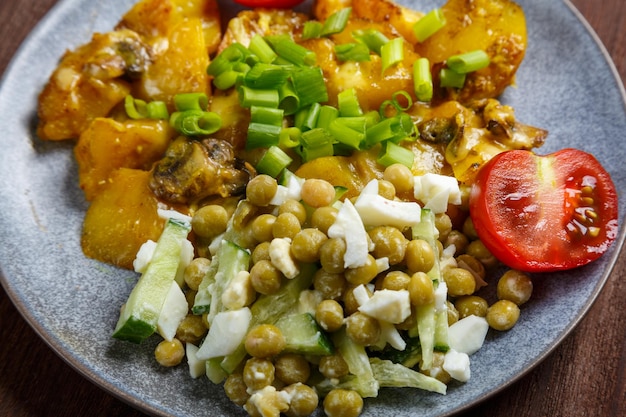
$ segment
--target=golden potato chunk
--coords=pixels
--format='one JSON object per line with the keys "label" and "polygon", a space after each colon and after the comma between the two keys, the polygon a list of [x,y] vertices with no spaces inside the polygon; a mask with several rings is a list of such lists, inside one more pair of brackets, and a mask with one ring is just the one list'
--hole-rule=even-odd
{"label": "golden potato chunk", "polygon": [[148,187],[150,171],[122,168],[113,172],[107,187],[95,197],[87,211],[83,225],[81,244],[85,255],[91,258],[118,266],[123,268],[132,269],[132,263],[141,245],[148,239],[155,240],[159,238],[164,222],[157,214],[157,199]]}
{"label": "golden potato chunk", "polygon": [[75,155],[79,169],[79,183],[85,194],[86,200],[91,200],[109,183],[112,172],[119,168],[132,168],[146,170],[150,170],[153,163],[160,159],[175,134],[167,121],[147,120],[131,120],[120,122],[106,118],[97,118],[89,126],[80,137],[75,148]]}

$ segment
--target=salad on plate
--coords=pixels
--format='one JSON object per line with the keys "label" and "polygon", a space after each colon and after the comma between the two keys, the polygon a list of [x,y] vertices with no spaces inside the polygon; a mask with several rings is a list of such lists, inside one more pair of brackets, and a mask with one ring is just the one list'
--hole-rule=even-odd
{"label": "salad on plate", "polygon": [[526,51],[526,27],[523,9],[510,0],[449,1],[438,9],[418,11],[386,0],[317,0],[305,12],[288,1],[240,1],[246,8],[227,20],[216,0],[141,0],[128,10],[110,32],[94,34],[90,42],[65,53],[39,97],[37,134],[42,140],[74,140],[80,186],[89,204],[80,241],[85,256],[137,272],[137,282],[121,309],[112,337],[135,344],[158,336],[154,359],[163,366],[188,366],[191,378],[208,377],[251,416],[307,416],[321,409],[328,416],[358,416],[366,406],[364,399],[384,394],[386,386],[446,393],[449,384],[471,384],[471,356],[481,348],[488,332],[512,331],[532,294],[534,274],[580,267],[600,257],[617,237],[617,193],[609,175],[591,154],[571,148],[543,156],[535,152],[546,140],[548,131],[522,123],[498,97],[512,84]]}

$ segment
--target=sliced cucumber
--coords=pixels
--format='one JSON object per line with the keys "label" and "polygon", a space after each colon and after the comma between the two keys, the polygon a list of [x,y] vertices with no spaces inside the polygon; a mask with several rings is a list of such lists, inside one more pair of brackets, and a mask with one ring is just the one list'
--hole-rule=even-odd
{"label": "sliced cucumber", "polygon": [[308,313],[292,314],[281,317],[275,324],[281,331],[286,341],[285,351],[299,354],[328,355],[332,354],[334,349],[330,341],[324,332],[319,326],[312,315]]}
{"label": "sliced cucumber", "polygon": [[162,233],[158,241],[152,258],[145,271],[141,276],[130,294],[122,310],[113,334],[114,338],[140,343],[155,332],[162,308],[176,276],[180,260],[182,243],[186,238],[191,228],[189,223],[181,220],[169,219],[166,223]]}
{"label": "sliced cucumber", "polygon": [[193,313],[198,315],[209,312],[208,321],[210,323],[217,313],[223,310],[222,295],[228,285],[238,273],[249,268],[250,256],[250,252],[227,240],[223,240],[216,257],[214,257],[207,273],[200,284],[198,291],[194,300]]}

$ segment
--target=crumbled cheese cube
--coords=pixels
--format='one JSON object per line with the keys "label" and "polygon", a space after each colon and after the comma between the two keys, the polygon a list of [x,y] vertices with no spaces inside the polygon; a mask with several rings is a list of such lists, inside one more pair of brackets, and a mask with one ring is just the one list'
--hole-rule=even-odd
{"label": "crumbled cheese cube", "polygon": [[275,267],[281,271],[286,278],[291,279],[295,278],[299,273],[299,268],[291,254],[291,244],[289,239],[285,238],[274,238],[270,243],[269,251],[270,261]]}
{"label": "crumbled cheese cube", "polygon": [[180,286],[174,281],[173,281],[159,314],[157,325],[157,331],[165,340],[170,341],[175,337],[177,328],[186,316],[188,311],[188,305],[187,300]]}
{"label": "crumbled cheese cube", "polygon": [[450,326],[448,331],[449,341],[449,346],[453,349],[459,352],[465,353],[469,355],[473,354],[481,348],[483,344],[489,328],[489,326],[485,318],[473,315],[470,315],[458,321]]}
{"label": "crumbled cheese cube", "polygon": [[421,209],[418,203],[392,200],[387,199],[379,195],[377,189],[378,180],[372,180],[365,187],[355,202],[354,206],[359,214],[363,223],[367,226],[378,226],[385,225],[397,227],[411,226],[419,223],[421,216]]}
{"label": "crumbled cheese cube", "polygon": [[389,323],[402,323],[411,313],[411,308],[409,292],[406,290],[390,290],[384,289],[373,292],[375,293],[359,306],[360,311],[370,316]]}
{"label": "crumbled cheese cube", "polygon": [[425,205],[424,207],[429,209],[436,213],[443,213],[447,211],[448,204],[461,205],[461,194],[458,182],[455,177],[444,175],[431,173],[427,173],[423,175],[414,177],[414,196],[417,200],[422,201]]}
{"label": "crumbled cheese cube", "polygon": [[265,417],[270,417],[277,416],[285,412],[289,409],[289,395],[278,390],[273,386],[269,385],[252,393],[250,397],[243,407],[250,415]]}
{"label": "crumbled cheese cube", "polygon": [[406,348],[406,343],[395,326],[395,325],[385,321],[379,320],[380,325],[381,329],[381,339],[390,345],[397,350],[402,351]]}
{"label": "crumbled cheese cube", "polygon": [[157,208],[157,213],[159,217],[166,220],[171,219],[181,221],[190,224],[191,222],[191,217],[175,210],[161,208]]}
{"label": "crumbled cheese cube", "polygon": [[205,361],[197,359],[197,352],[199,348],[188,341],[185,345],[186,355],[187,360],[189,369],[190,376],[195,379],[201,376],[205,375],[206,371]]}
{"label": "crumbled cheese cube", "polygon": [[347,268],[356,268],[366,264],[368,255],[368,236],[360,216],[352,203],[346,199],[340,209],[334,223],[328,228],[328,236],[331,238],[341,238],[345,240],[346,244],[346,251],[344,257],[344,266]]}
{"label": "crumbled cheese cube", "polygon": [[435,307],[436,311],[441,312],[447,310],[447,303],[446,305],[447,297],[447,284],[442,280],[440,280],[434,292],[435,300]]}
{"label": "crumbled cheese cube", "polygon": [[222,302],[225,308],[229,310],[235,310],[246,306],[253,302],[255,297],[255,292],[250,279],[250,275],[248,271],[240,271],[231,281],[222,294]]}
{"label": "crumbled cheese cube", "polygon": [[461,382],[466,382],[470,379],[471,373],[469,356],[465,353],[457,351],[453,349],[449,349],[446,353],[444,357],[443,369],[454,379]]}
{"label": "crumbled cheese cube", "polygon": [[142,244],[135,257],[133,264],[134,271],[140,273],[144,273],[147,267],[153,256],[155,249],[157,245],[155,241],[149,240]]}
{"label": "crumbled cheese cube", "polygon": [[219,312],[214,318],[208,333],[204,341],[195,356],[200,360],[206,360],[227,355],[235,351],[245,338],[252,317],[250,309],[247,306],[238,310],[234,310]]}

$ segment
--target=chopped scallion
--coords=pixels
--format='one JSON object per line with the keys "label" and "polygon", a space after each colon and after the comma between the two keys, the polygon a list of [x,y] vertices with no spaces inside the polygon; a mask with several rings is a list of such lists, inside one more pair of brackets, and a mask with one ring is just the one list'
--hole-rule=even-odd
{"label": "chopped scallion", "polygon": [[131,95],[127,95],[125,98],[124,105],[126,113],[131,119],[142,119],[148,117],[147,109],[147,105],[144,100],[136,99]]}
{"label": "chopped scallion", "polygon": [[355,88],[350,88],[340,92],[337,97],[339,114],[342,117],[359,116],[363,114],[356,92]]}
{"label": "chopped scallion", "polygon": [[170,125],[178,132],[186,136],[205,136],[216,132],[221,126],[221,118],[217,113],[198,110],[188,110],[180,112],[174,112],[170,117]]}
{"label": "chopped scallion", "polygon": [[292,81],[295,90],[300,99],[300,106],[305,107],[313,103],[323,103],[328,101],[328,93],[323,73],[320,67],[302,67],[295,70],[292,74]]}
{"label": "chopped scallion", "polygon": [[320,103],[314,103],[308,107],[301,110],[297,119],[297,126],[303,131],[310,130],[316,127],[321,107]]}
{"label": "chopped scallion", "polygon": [[222,90],[226,90],[236,85],[239,79],[242,75],[241,73],[231,69],[222,72],[214,77],[213,83],[217,89]]}
{"label": "chopped scallion", "polygon": [[146,104],[147,115],[150,119],[154,119],[165,120],[169,119],[169,113],[166,105],[164,101],[151,101]]}
{"label": "chopped scallion", "polygon": [[289,35],[270,35],[265,38],[270,44],[278,56],[298,66],[310,66],[315,64],[316,60],[316,53],[296,43]]}
{"label": "chopped scallion", "polygon": [[315,20],[306,21],[303,27],[302,39],[307,40],[305,39],[310,39],[319,38],[321,34],[324,25],[320,22]]}
{"label": "chopped scallion", "polygon": [[413,100],[409,93],[403,90],[399,90],[392,94],[392,102],[399,112],[405,111],[411,108],[413,104]]}
{"label": "chopped scallion", "polygon": [[320,109],[319,114],[317,121],[316,127],[321,128],[327,129],[332,121],[338,117],[339,113],[338,109],[332,106],[327,105],[323,105]]}
{"label": "chopped scallion", "polygon": [[447,67],[460,74],[465,74],[479,70],[488,66],[490,62],[489,57],[485,51],[481,50],[476,50],[449,57],[446,62]]}
{"label": "chopped scallion", "polygon": [[353,149],[360,149],[361,142],[362,142],[365,136],[363,132],[360,132],[352,128],[346,124],[341,122],[341,118],[337,118],[331,122],[328,129],[337,142],[344,144]]}
{"label": "chopped scallion", "polygon": [[251,122],[248,126],[246,149],[254,149],[263,147],[265,148],[279,144],[279,141],[282,127],[271,124]]}
{"label": "chopped scallion", "polygon": [[343,61],[353,61],[357,62],[368,61],[370,60],[370,51],[366,44],[360,43],[349,43],[347,44],[341,44],[335,46],[335,52],[338,60]]}
{"label": "chopped scallion", "polygon": [[391,40],[385,44],[381,48],[381,53],[382,69],[383,73],[389,68],[399,63],[404,59],[403,38],[398,37]]}
{"label": "chopped scallion", "polygon": [[432,10],[415,23],[413,27],[414,32],[418,41],[422,42],[431,36],[446,25],[446,20],[442,10],[439,8]]}
{"label": "chopped scallion", "polygon": [[424,102],[428,102],[432,100],[433,94],[433,83],[429,60],[423,56],[415,61],[413,67],[413,77],[415,94],[418,100]]}
{"label": "chopped scallion", "polygon": [[295,90],[291,81],[287,80],[279,89],[279,108],[283,110],[285,115],[291,115],[296,113],[300,107],[300,98],[297,94]]}
{"label": "chopped scallion", "polygon": [[462,88],[465,82],[466,74],[460,74],[449,68],[442,68],[439,75],[440,81],[440,86],[445,87]]}
{"label": "chopped scallion", "polygon": [[279,146],[286,148],[292,148],[296,147],[300,145],[300,139],[302,135],[302,131],[296,127],[288,127],[282,129],[279,138]]}
{"label": "chopped scallion", "polygon": [[365,30],[357,30],[352,34],[355,39],[364,44],[372,51],[379,55],[381,54],[381,47],[390,40],[381,32],[375,29],[367,29]]}
{"label": "chopped scallion", "polygon": [[279,89],[287,80],[290,74],[290,70],[283,66],[260,62],[252,67],[245,75],[244,82],[250,87],[260,89]]}
{"label": "chopped scallion", "polygon": [[324,23],[321,31],[320,36],[326,36],[342,32],[345,28],[352,10],[351,6],[340,10],[334,13],[327,18]]}
{"label": "chopped scallion", "polygon": [[271,47],[265,40],[261,35],[255,34],[251,39],[248,48],[252,54],[256,55],[261,62],[266,63],[272,63],[276,59],[277,55]]}
{"label": "chopped scallion", "polygon": [[277,90],[273,89],[255,89],[245,86],[241,86],[239,91],[240,103],[243,108],[249,108],[253,106],[268,107],[278,108],[279,103],[279,94]]}
{"label": "chopped scallion", "polygon": [[176,94],[173,99],[175,107],[178,111],[183,112],[189,110],[195,110],[206,111],[208,104],[208,96],[204,93],[183,93],[179,94]]}
{"label": "chopped scallion", "polygon": [[382,151],[377,161],[377,162],[386,167],[394,164],[399,163],[406,166],[411,169],[413,164],[414,156],[413,152],[409,149],[405,148],[390,141],[384,142]]}
{"label": "chopped scallion", "polygon": [[284,115],[284,111],[282,109],[265,107],[255,106],[250,107],[251,121],[253,123],[261,123],[273,125],[278,126],[282,126],[283,119]]}
{"label": "chopped scallion", "polygon": [[292,158],[277,146],[271,146],[261,158],[256,166],[258,172],[269,175],[277,179],[281,174],[292,162]]}

